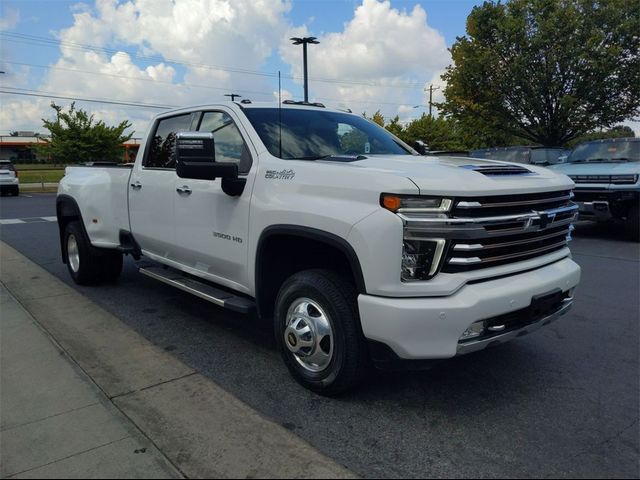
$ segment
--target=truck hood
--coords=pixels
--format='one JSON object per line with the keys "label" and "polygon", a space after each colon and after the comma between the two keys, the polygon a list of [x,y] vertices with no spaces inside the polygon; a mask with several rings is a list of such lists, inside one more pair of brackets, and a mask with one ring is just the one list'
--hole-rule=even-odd
{"label": "truck hood", "polygon": [[[496,195],[516,193],[542,192],[574,187],[573,183],[567,176],[541,167],[504,162],[463,157],[433,157],[402,155],[395,156],[377,155],[358,161],[340,164],[346,168],[365,169],[369,172],[375,172],[408,178],[417,186],[421,194],[468,196],[475,195]],[[481,172],[482,167],[495,167],[512,166],[524,168],[529,171],[524,174],[490,175]]]}
{"label": "truck hood", "polygon": [[557,164],[551,167],[550,168],[554,171],[568,175],[611,175],[632,174],[636,174],[640,173],[640,162],[626,162],[622,163],[569,163]]}

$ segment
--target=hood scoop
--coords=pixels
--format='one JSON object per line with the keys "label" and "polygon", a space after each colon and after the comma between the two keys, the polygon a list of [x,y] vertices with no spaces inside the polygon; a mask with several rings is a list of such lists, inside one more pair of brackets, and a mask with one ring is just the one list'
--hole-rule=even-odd
{"label": "hood scoop", "polygon": [[523,166],[504,164],[493,164],[491,165],[464,165],[460,167],[470,170],[472,170],[487,176],[520,175],[530,175],[535,173]]}

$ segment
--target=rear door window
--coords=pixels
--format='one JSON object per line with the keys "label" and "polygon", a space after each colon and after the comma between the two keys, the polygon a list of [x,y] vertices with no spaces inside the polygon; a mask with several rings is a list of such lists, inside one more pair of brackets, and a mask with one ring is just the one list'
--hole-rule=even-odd
{"label": "rear door window", "polygon": [[191,126],[192,113],[161,119],[158,123],[155,133],[151,139],[148,153],[143,164],[145,168],[175,169],[175,153],[176,133],[185,131],[189,131]]}

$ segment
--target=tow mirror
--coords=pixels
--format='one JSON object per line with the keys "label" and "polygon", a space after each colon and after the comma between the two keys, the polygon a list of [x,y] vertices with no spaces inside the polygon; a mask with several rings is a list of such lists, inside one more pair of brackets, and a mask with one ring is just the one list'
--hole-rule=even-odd
{"label": "tow mirror", "polygon": [[236,164],[215,162],[215,145],[213,134],[201,132],[178,132],[176,135],[176,146],[175,150],[176,162],[176,174],[181,178],[209,180],[232,178],[238,178],[238,168]]}
{"label": "tow mirror", "polygon": [[416,140],[412,145],[415,150],[421,155],[427,155],[429,151],[429,147],[428,146],[424,141],[420,140]]}
{"label": "tow mirror", "polygon": [[178,132],[176,136],[176,146],[175,150],[176,162],[176,172],[179,178],[206,180],[214,180],[218,177],[222,179],[221,186],[223,191],[230,196],[238,196],[242,194],[246,183],[246,178],[239,178],[238,165],[234,163],[215,163],[215,145],[212,133],[196,132]]}

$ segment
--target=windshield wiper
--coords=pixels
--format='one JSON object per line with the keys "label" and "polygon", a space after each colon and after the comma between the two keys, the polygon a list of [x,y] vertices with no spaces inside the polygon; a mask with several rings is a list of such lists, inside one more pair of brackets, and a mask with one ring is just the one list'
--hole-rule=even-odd
{"label": "windshield wiper", "polygon": [[591,158],[589,159],[583,159],[573,160],[569,163],[601,163],[610,162],[611,160],[612,159],[602,158]]}
{"label": "windshield wiper", "polygon": [[335,154],[328,154],[330,155],[315,156],[311,156],[299,157],[291,158],[291,160],[308,160],[312,161],[319,160],[330,160],[347,162],[361,160],[368,158],[362,155],[357,155]]}

